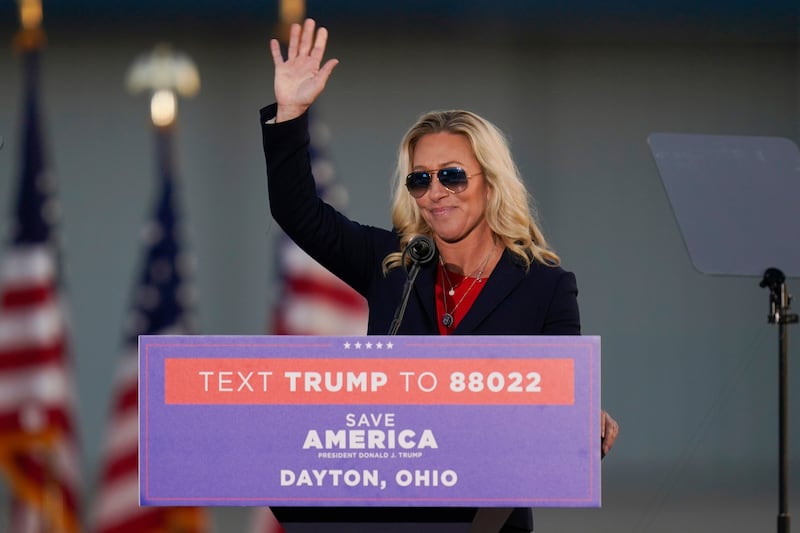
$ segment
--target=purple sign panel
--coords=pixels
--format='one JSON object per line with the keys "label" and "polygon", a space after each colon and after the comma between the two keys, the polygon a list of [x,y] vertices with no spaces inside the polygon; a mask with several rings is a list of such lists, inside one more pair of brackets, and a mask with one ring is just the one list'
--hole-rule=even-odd
{"label": "purple sign panel", "polygon": [[140,417],[140,502],[144,505],[360,506],[599,507],[600,501],[600,337],[587,336],[450,336],[334,337],[279,336],[141,336],[139,341]]}

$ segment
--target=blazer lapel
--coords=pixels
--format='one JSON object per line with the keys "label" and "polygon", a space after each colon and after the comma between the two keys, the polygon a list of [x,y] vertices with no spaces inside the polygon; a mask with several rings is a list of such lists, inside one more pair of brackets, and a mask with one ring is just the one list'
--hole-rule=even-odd
{"label": "blazer lapel", "polygon": [[438,253],[431,262],[420,270],[417,276],[414,286],[414,291],[425,312],[429,324],[433,324],[435,329],[438,323],[436,315],[435,286],[438,262]]}
{"label": "blazer lapel", "polygon": [[454,331],[453,334],[472,334],[480,324],[507,296],[525,277],[525,271],[517,264],[508,250],[504,250],[503,254],[490,277],[483,281],[485,285],[472,306]]}

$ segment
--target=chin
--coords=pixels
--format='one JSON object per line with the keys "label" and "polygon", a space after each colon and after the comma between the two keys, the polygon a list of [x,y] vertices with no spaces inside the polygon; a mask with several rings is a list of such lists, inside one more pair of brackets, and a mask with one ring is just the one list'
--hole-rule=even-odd
{"label": "chin", "polygon": [[442,233],[434,232],[435,236],[442,241],[446,243],[454,243],[458,242],[463,239],[464,235],[460,234],[454,234]]}

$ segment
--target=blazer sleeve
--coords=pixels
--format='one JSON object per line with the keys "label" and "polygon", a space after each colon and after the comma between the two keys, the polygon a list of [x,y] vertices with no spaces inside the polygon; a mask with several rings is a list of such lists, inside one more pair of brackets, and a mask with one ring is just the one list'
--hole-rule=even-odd
{"label": "blazer sleeve", "polygon": [[378,230],[351,220],[318,197],[312,170],[309,149],[310,142],[308,112],[292,120],[275,124],[270,122],[277,110],[277,105],[273,104],[260,110],[263,148],[266,160],[269,204],[272,216],[289,237],[302,249],[331,272],[364,296],[368,292],[374,270],[376,251],[375,240],[382,236]]}
{"label": "blazer sleeve", "polygon": [[578,292],[576,277],[572,272],[562,271],[557,281],[545,318],[542,334],[547,335],[580,335],[580,316],[577,298]]}

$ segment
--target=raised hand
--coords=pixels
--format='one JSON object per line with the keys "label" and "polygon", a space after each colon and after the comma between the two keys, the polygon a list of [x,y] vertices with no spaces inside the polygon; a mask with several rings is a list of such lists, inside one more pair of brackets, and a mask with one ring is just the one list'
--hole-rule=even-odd
{"label": "raised hand", "polygon": [[315,32],[315,21],[309,18],[304,21],[303,25],[295,24],[291,25],[287,55],[285,61],[281,53],[280,45],[276,39],[271,39],[270,46],[275,68],[274,90],[278,107],[276,121],[279,122],[295,118],[303,114],[321,93],[338,60],[330,59],[321,66],[329,32],[322,26]]}

